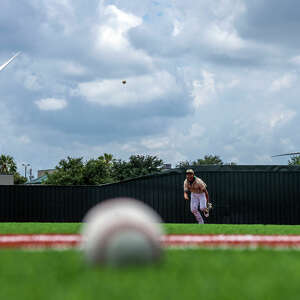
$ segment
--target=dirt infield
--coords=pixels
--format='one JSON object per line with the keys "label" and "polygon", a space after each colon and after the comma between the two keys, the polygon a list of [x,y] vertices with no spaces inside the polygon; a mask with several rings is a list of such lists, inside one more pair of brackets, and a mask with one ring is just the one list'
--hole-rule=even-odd
{"label": "dirt infield", "polygon": [[[264,247],[273,248],[300,248],[300,235],[218,235],[183,235],[166,235],[162,236],[161,240],[163,247],[189,248],[202,247],[225,248],[235,248],[239,247],[246,248]],[[6,235],[0,235],[0,248],[63,248],[65,249],[78,247],[82,239],[82,237],[78,234],[8,234]]]}

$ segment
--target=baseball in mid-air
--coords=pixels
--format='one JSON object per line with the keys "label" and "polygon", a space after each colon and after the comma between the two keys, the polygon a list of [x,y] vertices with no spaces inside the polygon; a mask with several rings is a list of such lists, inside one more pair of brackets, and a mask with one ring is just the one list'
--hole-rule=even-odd
{"label": "baseball in mid-air", "polygon": [[83,221],[82,232],[82,239],[81,248],[88,263],[94,265],[109,265],[114,266],[133,265],[137,265],[156,262],[161,258],[162,254],[161,237],[163,233],[160,216],[151,208],[138,200],[130,198],[115,198],[103,202],[95,206],[88,212]]}

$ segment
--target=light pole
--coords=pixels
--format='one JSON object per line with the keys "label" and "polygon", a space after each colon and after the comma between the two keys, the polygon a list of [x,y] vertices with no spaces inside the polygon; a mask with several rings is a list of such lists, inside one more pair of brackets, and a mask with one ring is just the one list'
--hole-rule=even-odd
{"label": "light pole", "polygon": [[30,168],[29,173],[29,181],[31,181],[34,177],[32,174],[32,168]]}
{"label": "light pole", "polygon": [[27,167],[31,165],[30,164],[26,164],[22,163],[22,167],[23,165],[25,169],[25,177],[27,180]]}

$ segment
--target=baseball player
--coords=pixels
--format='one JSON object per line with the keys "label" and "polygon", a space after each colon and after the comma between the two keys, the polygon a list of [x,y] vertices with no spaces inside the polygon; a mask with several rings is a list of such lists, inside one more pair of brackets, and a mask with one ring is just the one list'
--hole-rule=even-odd
{"label": "baseball player", "polygon": [[202,211],[205,217],[209,217],[209,208],[211,205],[209,199],[208,191],[207,191],[205,182],[199,178],[195,176],[194,172],[191,168],[186,171],[186,178],[184,182],[184,196],[185,200],[189,200],[188,194],[189,190],[191,193],[191,197],[190,208],[196,219],[199,224],[204,224],[204,222],[200,212],[199,213],[198,207],[200,207],[200,211]]}

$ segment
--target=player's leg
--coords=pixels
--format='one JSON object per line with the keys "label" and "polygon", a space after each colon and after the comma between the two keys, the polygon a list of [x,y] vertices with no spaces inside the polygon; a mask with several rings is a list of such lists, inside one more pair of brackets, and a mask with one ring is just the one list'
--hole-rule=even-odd
{"label": "player's leg", "polygon": [[209,217],[209,209],[207,207],[207,201],[205,193],[201,193],[200,196],[200,209],[203,213],[205,217]]}
{"label": "player's leg", "polygon": [[197,194],[191,193],[191,197],[190,206],[191,211],[194,215],[196,219],[199,224],[203,224],[204,222],[202,217],[198,209],[199,205],[199,198]]}

